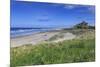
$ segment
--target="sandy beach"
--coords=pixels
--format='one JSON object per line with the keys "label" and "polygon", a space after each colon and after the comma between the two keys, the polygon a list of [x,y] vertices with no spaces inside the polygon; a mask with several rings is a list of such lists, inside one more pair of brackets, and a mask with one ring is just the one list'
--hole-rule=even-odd
{"label": "sandy beach", "polygon": [[[11,47],[18,47],[24,45],[30,44],[34,45],[39,43],[42,42],[46,41],[52,37],[61,33],[62,32],[43,32],[39,33],[33,34],[17,37],[13,38],[11,38]],[[65,40],[67,40],[75,38],[75,37],[76,36],[71,33],[64,33],[64,37],[62,38],[58,38],[58,39],[53,41],[53,42],[57,42]]]}

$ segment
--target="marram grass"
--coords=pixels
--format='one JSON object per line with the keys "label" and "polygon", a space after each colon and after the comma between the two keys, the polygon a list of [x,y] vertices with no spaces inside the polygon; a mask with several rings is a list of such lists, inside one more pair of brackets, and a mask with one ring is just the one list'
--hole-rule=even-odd
{"label": "marram grass", "polygon": [[74,40],[66,40],[62,42],[54,43],[42,43],[37,45],[31,46],[33,45],[24,46],[13,48],[11,48],[11,67],[21,66],[30,65],[35,65],[48,64],[52,64],[67,63],[83,62],[90,62],[95,61],[95,39],[85,39],[81,40],[77,39],[72,39]]}

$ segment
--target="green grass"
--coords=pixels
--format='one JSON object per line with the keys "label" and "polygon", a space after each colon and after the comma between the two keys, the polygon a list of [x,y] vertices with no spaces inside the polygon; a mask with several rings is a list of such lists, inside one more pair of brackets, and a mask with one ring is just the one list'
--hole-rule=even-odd
{"label": "green grass", "polygon": [[80,39],[82,40],[78,39],[74,39],[72,40],[66,40],[62,42],[54,43],[45,43],[39,44],[34,46],[30,45],[13,48],[11,48],[11,67],[19,66],[32,65],[48,64],[52,64],[67,63],[82,62],[88,62],[95,61],[95,39],[82,39],[84,40]]}

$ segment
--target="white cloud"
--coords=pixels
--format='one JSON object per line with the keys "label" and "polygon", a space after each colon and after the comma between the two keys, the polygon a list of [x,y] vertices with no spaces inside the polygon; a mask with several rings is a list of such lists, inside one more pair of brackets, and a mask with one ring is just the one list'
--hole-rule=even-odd
{"label": "white cloud", "polygon": [[74,5],[64,5],[64,8],[69,9],[73,9],[77,7]]}

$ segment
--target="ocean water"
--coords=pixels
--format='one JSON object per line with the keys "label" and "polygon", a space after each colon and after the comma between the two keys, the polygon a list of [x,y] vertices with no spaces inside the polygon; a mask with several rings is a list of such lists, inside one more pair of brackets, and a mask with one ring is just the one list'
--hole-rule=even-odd
{"label": "ocean water", "polygon": [[21,36],[33,34],[40,32],[43,32],[52,30],[54,29],[48,28],[11,28],[10,31],[10,36],[11,38]]}

